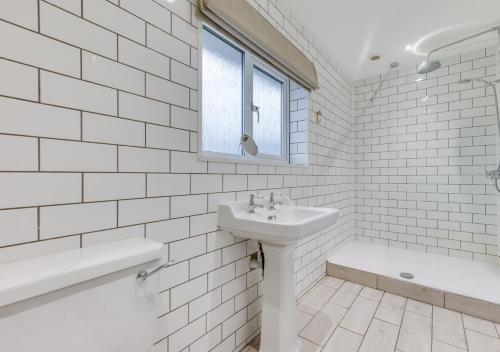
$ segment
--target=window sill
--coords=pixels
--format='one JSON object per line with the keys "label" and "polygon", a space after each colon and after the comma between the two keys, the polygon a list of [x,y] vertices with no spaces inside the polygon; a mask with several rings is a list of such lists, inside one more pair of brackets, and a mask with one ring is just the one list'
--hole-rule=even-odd
{"label": "window sill", "polygon": [[308,165],[291,164],[288,160],[272,159],[261,159],[249,158],[234,156],[229,155],[225,156],[215,154],[199,152],[198,155],[198,160],[208,162],[226,163],[247,164],[254,165],[277,166],[283,166],[301,168],[307,168],[310,166]]}

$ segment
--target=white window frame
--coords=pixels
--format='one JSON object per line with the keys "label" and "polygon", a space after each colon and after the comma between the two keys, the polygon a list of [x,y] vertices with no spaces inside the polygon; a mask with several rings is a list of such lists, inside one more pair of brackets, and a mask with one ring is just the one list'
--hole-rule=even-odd
{"label": "white window frame", "polygon": [[[290,79],[288,77],[266,63],[247,48],[231,39],[225,34],[207,23],[203,23],[199,28],[198,69],[198,158],[203,161],[228,162],[236,162],[258,164],[278,164],[280,165],[289,164],[289,125],[290,121],[289,116],[290,113],[289,90]],[[256,117],[252,110],[253,84],[253,71],[254,67],[259,69],[271,77],[282,83],[282,105],[283,109],[282,128],[282,156],[262,154],[260,153],[255,156],[249,155],[242,149],[241,155],[237,154],[233,154],[203,151],[203,138],[202,123],[203,113],[202,109],[203,63],[202,57],[203,49],[203,32],[205,28],[224,41],[243,53],[243,132],[253,137],[253,122]]]}

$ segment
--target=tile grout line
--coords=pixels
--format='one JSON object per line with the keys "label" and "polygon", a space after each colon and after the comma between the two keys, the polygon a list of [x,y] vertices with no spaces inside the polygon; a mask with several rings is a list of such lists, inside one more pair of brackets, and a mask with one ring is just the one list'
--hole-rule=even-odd
{"label": "tile grout line", "polygon": [[[398,334],[396,339],[395,348],[396,351],[398,344],[400,338],[401,332],[407,311],[406,308],[408,304],[408,298],[405,298],[405,304],[403,310],[403,312],[400,324],[398,327]],[[431,349],[432,351],[432,347],[431,345]],[[432,342],[431,343],[432,345]]]}
{"label": "tile grout line", "polygon": [[434,307],[435,306],[431,305],[431,352],[432,352],[433,348],[434,340]]}
{"label": "tile grout line", "polygon": [[468,352],[469,350],[468,341],[468,337],[466,333],[466,330],[464,321],[463,317],[463,313],[458,313],[460,314],[460,318],[462,323],[462,328],[464,335],[465,344],[467,349]]}

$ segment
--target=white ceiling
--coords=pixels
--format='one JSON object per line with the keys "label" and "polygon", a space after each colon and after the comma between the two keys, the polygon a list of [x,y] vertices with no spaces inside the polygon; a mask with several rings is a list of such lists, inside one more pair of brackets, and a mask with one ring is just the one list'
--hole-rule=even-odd
{"label": "white ceiling", "polygon": [[[421,61],[426,52],[436,47],[489,28],[495,24],[500,24],[500,0],[281,0],[334,58],[352,79],[367,78],[387,71],[391,62],[399,61],[402,65]],[[469,43],[462,50],[485,45],[492,45],[497,41],[496,36],[492,33]],[[369,57],[375,54],[381,55],[381,59],[376,62],[369,61]],[[409,45],[413,45],[412,52],[405,49]],[[457,49],[442,53],[449,54]]]}

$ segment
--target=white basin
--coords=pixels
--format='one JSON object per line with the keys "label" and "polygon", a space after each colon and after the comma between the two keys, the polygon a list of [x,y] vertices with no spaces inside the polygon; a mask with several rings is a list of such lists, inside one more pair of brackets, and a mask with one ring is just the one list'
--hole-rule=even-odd
{"label": "white basin", "polygon": [[263,202],[264,208],[255,208],[255,213],[249,213],[248,201],[226,203],[219,205],[218,220],[218,225],[225,230],[237,237],[256,240],[267,243],[279,246],[286,246],[295,244],[302,239],[314,234],[323,229],[335,223],[338,217],[338,210],[329,208],[321,208],[293,206],[291,202],[288,198],[282,198],[282,205],[277,205],[275,210],[268,210],[268,199]]}
{"label": "white basin", "polygon": [[249,212],[249,201],[243,201],[220,204],[218,212],[218,224],[221,229],[230,233],[236,237],[257,240],[262,243],[265,260],[263,296],[262,310],[261,341],[259,352],[301,352],[301,345],[296,333],[295,280],[293,265],[293,254],[297,242],[335,223],[338,218],[338,209],[302,207],[294,206],[288,198],[281,198],[281,205],[277,205],[275,210],[268,210],[269,199],[264,199],[262,208],[255,208],[255,212]]}

